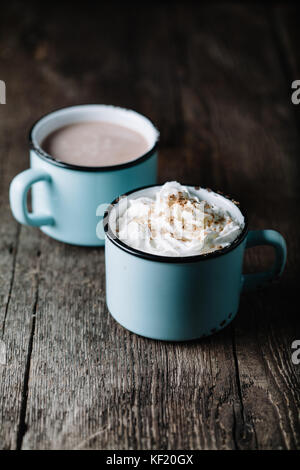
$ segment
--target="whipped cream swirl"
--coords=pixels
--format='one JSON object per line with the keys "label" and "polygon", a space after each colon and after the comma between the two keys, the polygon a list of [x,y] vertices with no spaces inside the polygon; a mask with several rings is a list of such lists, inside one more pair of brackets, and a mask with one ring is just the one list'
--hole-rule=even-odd
{"label": "whipped cream swirl", "polygon": [[229,212],[224,209],[199,198],[196,194],[190,192],[188,188],[176,182],[167,182],[152,197],[140,197],[136,199],[128,199],[126,210],[117,218],[116,231],[118,238],[128,245],[142,251],[163,256],[190,256],[208,253],[230,245],[242,231],[244,224],[239,222],[231,216]]}

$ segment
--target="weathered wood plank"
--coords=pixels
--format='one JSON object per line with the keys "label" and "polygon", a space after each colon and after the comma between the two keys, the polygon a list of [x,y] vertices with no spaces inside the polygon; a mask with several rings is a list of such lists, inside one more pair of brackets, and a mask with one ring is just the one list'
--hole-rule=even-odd
{"label": "weathered wood plank", "polygon": [[[251,226],[255,228],[273,227],[279,229],[288,239],[288,243],[297,250],[290,252],[288,268],[280,286],[269,288],[266,292],[250,294],[243,298],[239,314],[233,325],[233,351],[238,372],[238,385],[241,402],[240,417],[236,421],[236,444],[238,448],[299,448],[299,370],[291,362],[291,344],[300,334],[295,307],[287,302],[294,276],[295,260],[299,253],[297,224],[292,228],[289,221],[295,220],[298,203],[298,162],[299,142],[288,96],[284,93],[285,81],[272,40],[268,18],[260,8],[248,9],[236,5],[233,9],[227,7],[207,8],[198,12],[180,11],[181,28],[180,41],[185,38],[184,25],[189,24],[192,32],[186,42],[185,55],[189,69],[188,82],[184,82],[183,105],[190,158],[190,172],[194,172],[198,162],[199,178],[203,167],[206,184],[237,196],[249,210]],[[263,250],[251,251],[247,257],[249,265],[258,269],[265,265],[270,259],[270,253]],[[210,160],[206,170],[207,152],[200,153],[200,147],[210,150]]]}
{"label": "weathered wood plank", "polygon": [[[15,69],[16,65],[11,61],[14,54],[12,42],[1,40],[1,77],[7,84],[7,103],[0,106],[0,206],[1,212],[0,235],[0,334],[1,346],[6,351],[0,367],[0,449],[11,449],[16,447],[17,443],[25,391],[24,386],[24,378],[28,367],[31,332],[36,299],[36,286],[38,274],[38,257],[39,233],[18,225],[11,215],[8,200],[8,190],[11,179],[18,172],[26,168],[28,157],[25,141],[25,134],[30,117],[28,111],[28,95],[32,90],[31,85],[23,81],[25,77],[17,74]],[[1,14],[1,33],[5,30],[2,26],[5,19]],[[18,65],[22,66],[22,58],[19,54],[19,61]]]}
{"label": "weathered wood plank", "polygon": [[[232,381],[233,359],[229,353],[231,341],[229,333],[222,340],[214,339],[213,357],[211,357],[211,340],[202,343],[200,350],[198,343],[183,346],[150,341],[131,334],[123,329],[109,316],[104,304],[104,279],[103,250],[80,250],[53,243],[50,249],[46,249],[47,240],[42,240],[41,271],[35,333],[32,353],[27,416],[28,429],[24,437],[23,448],[158,448],[212,447],[216,448],[233,446],[231,435],[226,429],[232,429],[232,401],[235,385]],[[215,430],[218,413],[222,415],[223,429]],[[203,432],[208,426],[211,431]],[[210,409],[214,402],[216,409]]]}

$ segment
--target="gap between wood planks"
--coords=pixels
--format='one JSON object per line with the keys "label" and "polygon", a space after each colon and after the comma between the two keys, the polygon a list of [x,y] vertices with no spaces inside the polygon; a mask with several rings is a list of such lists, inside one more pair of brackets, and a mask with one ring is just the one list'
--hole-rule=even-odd
{"label": "gap between wood planks", "polygon": [[[38,303],[39,289],[39,277],[40,271],[39,268],[36,277],[36,285],[35,298],[33,307],[32,312],[30,336],[29,339],[25,367],[23,383],[22,392],[22,397],[21,401],[19,421],[17,431],[16,446],[16,450],[21,450],[22,448],[23,439],[27,430],[26,420],[26,416],[28,396],[29,379],[30,375],[31,360],[32,354],[35,331],[36,321],[36,315]],[[37,252],[37,257],[40,257],[40,251]]]}
{"label": "gap between wood planks", "polygon": [[[12,268],[11,279],[9,289],[8,296],[5,308],[4,319],[3,317],[2,333],[2,337],[4,336],[6,320],[8,312],[9,304],[10,304],[11,296],[12,291],[15,277],[16,262],[19,245],[21,226],[22,225],[18,224],[15,241],[15,248],[13,258]],[[9,250],[13,250],[12,246]]]}
{"label": "gap between wood planks", "polygon": [[20,416],[17,434],[17,438],[16,445],[17,450],[21,450],[24,436],[26,432],[27,428],[26,421],[27,401],[28,397],[28,387],[29,381],[31,360],[35,330],[36,320],[36,313],[38,301],[38,283],[37,283],[35,299],[32,315],[32,319],[30,337],[28,347],[25,369],[24,375],[24,379],[22,393],[22,398],[20,412]]}

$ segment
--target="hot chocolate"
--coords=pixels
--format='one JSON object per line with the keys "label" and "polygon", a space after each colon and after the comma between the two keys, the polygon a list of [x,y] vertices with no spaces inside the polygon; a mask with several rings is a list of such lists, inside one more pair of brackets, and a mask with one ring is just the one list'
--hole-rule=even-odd
{"label": "hot chocolate", "polygon": [[74,123],[62,127],[49,134],[43,141],[41,145],[42,149],[54,158],[65,163],[82,166],[95,167],[108,166],[122,164],[133,160],[145,154],[151,147],[144,136],[132,129],[113,123],[102,121],[87,121]]}

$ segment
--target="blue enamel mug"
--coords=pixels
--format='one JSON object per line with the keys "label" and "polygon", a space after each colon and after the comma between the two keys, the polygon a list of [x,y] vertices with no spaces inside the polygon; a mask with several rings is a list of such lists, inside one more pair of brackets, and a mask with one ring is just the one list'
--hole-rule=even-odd
{"label": "blue enamel mug", "polygon": [[[38,227],[49,236],[60,241],[76,245],[93,246],[99,246],[104,245],[104,236],[102,220],[105,206],[118,195],[131,190],[137,186],[156,183],[157,173],[157,152],[158,132],[149,119],[134,111],[107,105],[80,105],[66,108],[55,111],[41,118],[32,128],[30,132],[30,169],[24,171],[15,177],[10,186],[10,204],[13,215],[20,223]],[[62,127],[74,123],[84,121],[103,121],[122,125],[138,132],[144,136],[149,144],[149,151],[145,154],[132,161],[118,165],[98,167],[80,166],[61,162],[45,152],[41,147],[43,140],[52,132]],[[27,193],[30,188],[32,193],[32,213],[27,210]]]}
{"label": "blue enamel mug", "polygon": [[[228,211],[235,218],[244,225],[242,232],[229,246],[207,254],[183,257],[169,257],[143,252],[131,247],[118,239],[115,227],[117,218],[127,207],[127,198],[150,197],[161,187],[152,186],[134,191],[114,201],[110,206],[104,217],[106,274],[106,296],[108,309],[112,316],[124,327],[137,334],[154,339],[173,341],[191,340],[210,335],[227,326],[234,318],[238,310],[241,291],[254,289],[268,283],[282,274],[286,261],[286,244],[284,238],[275,230],[262,230],[248,231],[247,215],[231,200],[221,195],[205,189],[188,186],[189,191],[199,197]],[[275,263],[270,271],[253,274],[242,274],[242,268],[245,248],[260,245],[271,245],[275,250]]]}

